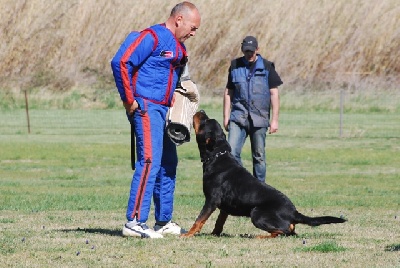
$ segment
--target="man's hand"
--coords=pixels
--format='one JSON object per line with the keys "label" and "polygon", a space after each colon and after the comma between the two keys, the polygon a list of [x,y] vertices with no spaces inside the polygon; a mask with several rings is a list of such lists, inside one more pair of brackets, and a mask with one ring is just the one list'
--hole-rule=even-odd
{"label": "man's hand", "polygon": [[269,134],[276,133],[278,130],[278,122],[276,120],[272,120],[269,128]]}
{"label": "man's hand", "polygon": [[224,118],[223,123],[224,127],[227,132],[229,132],[229,118],[227,119]]}
{"label": "man's hand", "polygon": [[182,94],[187,97],[191,102],[198,102],[198,97],[196,93],[194,92],[186,92]]}
{"label": "man's hand", "polygon": [[176,91],[178,91],[186,97],[192,102],[198,102],[199,100],[197,86],[193,81],[189,80],[184,80],[186,81],[182,81],[181,84],[182,89],[177,88]]}
{"label": "man's hand", "polygon": [[135,112],[136,108],[137,110],[139,106],[136,100],[134,100],[134,102],[132,104],[124,103],[123,104],[128,114],[131,115]]}

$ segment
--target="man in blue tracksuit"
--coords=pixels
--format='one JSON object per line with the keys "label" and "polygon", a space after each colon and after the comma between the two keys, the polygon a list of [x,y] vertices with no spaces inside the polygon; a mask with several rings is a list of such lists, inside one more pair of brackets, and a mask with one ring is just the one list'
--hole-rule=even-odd
{"label": "man in blue tracksuit", "polygon": [[[167,135],[165,129],[167,112],[173,101],[173,94],[187,60],[187,52],[183,43],[197,32],[201,21],[199,12],[195,5],[186,1],[176,5],[172,10],[170,16],[165,23],[152,26],[139,33],[135,32],[129,34],[112,60],[111,65],[115,81],[129,119],[135,128],[137,158],[131,186],[126,216],[128,221],[123,228],[123,235],[152,238],[161,238],[165,234],[179,234],[184,231],[176,223],[172,222],[173,204],[177,163],[178,163],[176,147]],[[153,230],[146,225],[149,214],[152,197],[154,201],[155,218],[156,222]]]}

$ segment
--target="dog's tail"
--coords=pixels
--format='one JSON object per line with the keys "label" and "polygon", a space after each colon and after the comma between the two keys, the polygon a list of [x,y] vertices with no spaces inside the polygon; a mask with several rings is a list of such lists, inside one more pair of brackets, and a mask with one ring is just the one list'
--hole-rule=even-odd
{"label": "dog's tail", "polygon": [[331,216],[311,217],[306,216],[298,212],[296,212],[296,214],[295,219],[296,223],[300,223],[305,224],[311,226],[317,226],[321,225],[326,224],[343,223],[347,221],[347,220],[341,217],[340,218]]}

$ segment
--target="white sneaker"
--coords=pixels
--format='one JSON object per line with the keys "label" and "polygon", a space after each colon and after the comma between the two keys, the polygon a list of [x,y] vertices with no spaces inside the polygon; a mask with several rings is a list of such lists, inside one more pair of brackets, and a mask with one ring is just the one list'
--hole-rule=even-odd
{"label": "white sneaker", "polygon": [[125,236],[135,237],[148,238],[163,238],[163,235],[160,233],[158,233],[151,229],[144,223],[138,223],[133,221],[125,224],[122,231],[122,235]]}
{"label": "white sneaker", "polygon": [[158,233],[163,235],[168,234],[178,235],[187,233],[187,231],[181,228],[177,223],[170,221],[165,225],[164,226],[158,225],[156,224],[154,227],[154,231]]}

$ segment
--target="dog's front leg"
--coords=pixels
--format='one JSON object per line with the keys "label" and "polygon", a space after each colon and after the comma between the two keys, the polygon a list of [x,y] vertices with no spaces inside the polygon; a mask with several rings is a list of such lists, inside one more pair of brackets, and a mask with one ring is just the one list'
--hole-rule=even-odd
{"label": "dog's front leg", "polygon": [[220,209],[220,213],[215,224],[214,230],[213,230],[211,234],[214,235],[218,236],[222,233],[224,224],[225,224],[226,220],[228,216],[229,215],[225,212],[221,210]]}
{"label": "dog's front leg", "polygon": [[208,205],[210,204],[205,204],[202,209],[202,210],[191,228],[186,234],[182,234],[181,237],[190,237],[194,236],[194,234],[200,231],[207,220],[211,214],[215,211],[216,207],[212,206]]}

